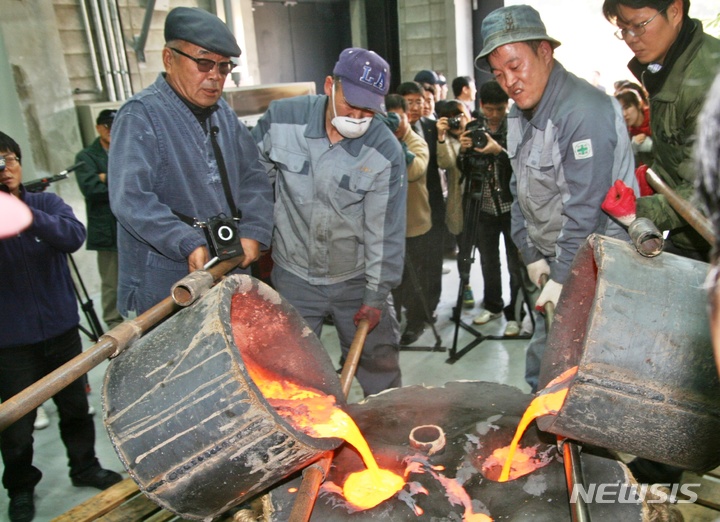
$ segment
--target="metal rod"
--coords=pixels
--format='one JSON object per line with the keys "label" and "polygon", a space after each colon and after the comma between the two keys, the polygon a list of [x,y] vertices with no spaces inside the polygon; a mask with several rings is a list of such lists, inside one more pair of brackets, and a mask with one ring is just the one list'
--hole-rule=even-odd
{"label": "metal rod", "polygon": [[[127,348],[144,333],[179,309],[170,296],[169,296],[136,318],[122,323],[105,334],[92,346],[79,355],[58,368],[0,405],[0,432],[40,405],[86,373],[110,357],[116,356]],[[237,267],[243,257],[237,257],[223,261],[209,270],[214,281],[218,281],[223,275]]]}
{"label": "metal rod", "polygon": [[155,0],[147,0],[140,36],[135,37],[133,46],[135,51],[138,62],[146,63],[145,48],[152,20],[154,8],[155,8]]}
{"label": "metal rod", "polygon": [[115,87],[119,102],[126,99],[123,87],[122,76],[120,72],[120,66],[117,49],[114,28],[110,19],[110,12],[106,0],[99,0],[101,17],[105,32],[105,44],[109,51],[110,64],[112,68],[111,73],[115,83]]}
{"label": "metal rod", "polygon": [[119,71],[123,87],[123,95],[122,100],[126,100],[133,94],[130,79],[129,66],[126,54],[124,41],[120,19],[119,10],[117,4],[117,0],[108,0],[108,5],[110,13],[110,18],[115,38],[116,52],[118,61],[120,66]]}
{"label": "metal rod", "polygon": [[[568,489],[568,494],[571,496],[576,484],[582,484],[583,480],[582,469],[578,447],[576,443],[565,439],[562,443],[566,481]],[[588,506],[581,495],[576,495],[576,502],[570,504],[571,514],[571,518],[573,522],[590,522],[590,518]]]}
{"label": "metal rod", "polygon": [[[304,469],[301,484],[296,495],[296,499],[289,517],[289,522],[307,522],[311,516],[320,486],[328,474],[335,452],[329,451],[322,455],[320,459]],[[369,329],[369,323],[366,318],[359,322],[341,373],[341,384],[343,393],[347,399]]]}
{"label": "metal rod", "polygon": [[[583,478],[579,450],[577,443],[558,437],[558,442],[562,445],[567,488],[569,498],[571,498],[576,484],[583,485]],[[576,503],[570,503],[571,516],[572,522],[590,522],[590,517],[588,507],[581,495],[576,495]],[[546,327],[546,334],[549,334],[554,319],[555,309],[555,304],[549,301],[544,304],[544,311]],[[540,284],[541,288],[545,286],[549,280],[549,276],[543,273],[540,277]]]}
{"label": "metal rod", "polygon": [[96,91],[100,94],[103,90],[103,86],[98,63],[98,58],[93,39],[87,8],[85,1],[87,0],[80,0],[80,7],[83,26],[85,32],[88,40],[88,45],[95,84]]}
{"label": "metal rod", "polygon": [[663,195],[676,212],[686,221],[712,246],[715,241],[715,235],[709,220],[696,208],[690,203],[679,196],[651,169],[647,169],[646,175],[646,179],[649,185],[659,194]]}
{"label": "metal rod", "polygon": [[117,95],[113,79],[108,53],[105,43],[106,39],[99,10],[98,0],[90,0],[89,3],[91,8],[98,50],[101,60],[105,82],[105,88],[109,101],[118,101]]}

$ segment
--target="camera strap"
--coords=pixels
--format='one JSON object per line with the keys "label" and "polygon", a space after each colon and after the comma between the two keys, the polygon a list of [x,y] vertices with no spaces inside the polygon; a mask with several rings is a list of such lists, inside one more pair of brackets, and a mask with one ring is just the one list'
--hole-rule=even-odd
{"label": "camera strap", "polygon": [[217,138],[220,129],[216,126],[212,126],[210,133],[211,142],[218,166],[224,193],[228,204],[231,210],[233,218],[238,219],[241,217],[241,213],[234,202],[225,164],[224,160]]}

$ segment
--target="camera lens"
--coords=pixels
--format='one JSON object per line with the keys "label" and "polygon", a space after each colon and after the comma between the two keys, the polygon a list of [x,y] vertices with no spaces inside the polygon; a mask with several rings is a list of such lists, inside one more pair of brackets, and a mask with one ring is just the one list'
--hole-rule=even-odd
{"label": "camera lens", "polygon": [[473,129],[472,133],[473,147],[481,149],[485,147],[488,143],[488,139],[485,133],[485,129],[481,128]]}
{"label": "camera lens", "polygon": [[451,130],[455,130],[459,129],[461,124],[459,115],[455,117],[449,118],[448,119],[448,126]]}

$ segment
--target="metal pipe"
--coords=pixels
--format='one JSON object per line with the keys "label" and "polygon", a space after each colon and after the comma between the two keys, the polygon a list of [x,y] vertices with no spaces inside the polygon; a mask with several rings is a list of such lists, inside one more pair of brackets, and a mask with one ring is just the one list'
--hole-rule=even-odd
{"label": "metal pipe", "polygon": [[[570,499],[577,483],[583,485],[582,468],[577,444],[571,441],[558,437],[558,444],[562,445],[564,461],[567,488]],[[590,522],[589,510],[587,505],[582,497],[578,495],[575,503],[570,504],[572,522]],[[547,302],[544,306],[546,329],[546,334],[549,334],[552,324],[554,320],[555,306],[553,302]],[[549,275],[543,274],[540,278],[540,284],[542,288],[549,280]]]}
{"label": "metal pipe", "polygon": [[[582,466],[580,459],[579,450],[577,444],[565,439],[562,443],[566,481],[569,495],[572,495],[576,484],[583,484]],[[588,506],[581,495],[576,495],[576,502],[570,504],[571,508],[571,516],[572,522],[590,522],[590,518]]]}
{"label": "metal pipe", "polygon": [[98,59],[92,34],[89,17],[85,0],[80,0],[80,7],[83,26],[88,42],[88,46],[90,54],[94,80],[95,82],[96,92],[100,93],[103,92],[103,86],[98,64]]}
{"label": "metal pipe", "polygon": [[106,0],[99,0],[100,10],[103,25],[105,29],[105,44],[109,50],[110,61],[112,68],[112,76],[115,83],[115,88],[118,95],[118,100],[122,101],[125,99],[123,91],[123,85],[121,76],[116,43],[115,38],[114,29],[110,20],[110,14]]}
{"label": "metal pipe", "polygon": [[647,218],[641,217],[636,219],[629,225],[628,232],[637,251],[644,257],[654,257],[658,255],[662,252],[664,244],[664,239],[662,234],[651,220]]}
{"label": "metal pipe", "polygon": [[690,203],[682,198],[663,181],[652,169],[648,168],[646,174],[646,179],[649,185],[659,194],[663,195],[676,212],[686,221],[712,246],[715,240],[715,235],[709,220],[696,208]]}
{"label": "metal pipe", "polygon": [[[289,518],[289,522],[307,522],[311,516],[320,486],[327,476],[335,453],[331,451],[325,453],[319,460],[304,469],[302,481],[297,493]],[[360,358],[369,329],[369,323],[366,318],[359,322],[341,373],[341,387],[346,400],[349,394],[351,386]]]}
{"label": "metal pipe", "polygon": [[[115,357],[130,346],[141,335],[179,309],[170,296],[134,319],[125,321],[102,336],[96,344],[0,405],[0,432],[54,395],[108,358]],[[218,281],[222,276],[239,265],[242,257],[236,257],[222,262],[209,269],[214,281]]]}
{"label": "metal pipe", "polygon": [[130,79],[129,66],[126,54],[124,41],[117,2],[117,0],[108,0],[111,21],[115,38],[117,56],[120,66],[119,72],[123,87],[123,101],[133,95]]}
{"label": "metal pipe", "polygon": [[98,44],[98,49],[100,56],[103,70],[103,74],[105,81],[105,87],[109,101],[117,101],[117,96],[106,47],[104,44],[105,40],[105,34],[99,12],[98,0],[91,0],[90,5],[93,17],[93,26]]}

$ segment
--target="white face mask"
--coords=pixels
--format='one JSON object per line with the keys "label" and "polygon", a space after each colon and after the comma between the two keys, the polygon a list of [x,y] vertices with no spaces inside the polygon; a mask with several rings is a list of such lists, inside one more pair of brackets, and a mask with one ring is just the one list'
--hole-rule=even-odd
{"label": "white face mask", "polygon": [[335,116],[331,121],[332,124],[343,137],[351,139],[360,137],[366,133],[372,121],[372,116],[363,118],[353,118],[346,116],[339,117],[336,112],[335,99],[335,84],[333,81],[332,94],[332,103]]}

